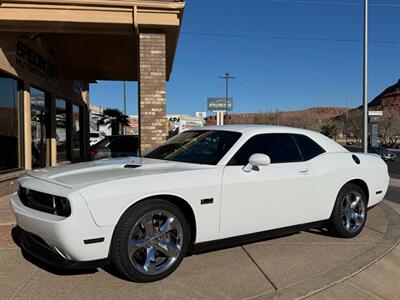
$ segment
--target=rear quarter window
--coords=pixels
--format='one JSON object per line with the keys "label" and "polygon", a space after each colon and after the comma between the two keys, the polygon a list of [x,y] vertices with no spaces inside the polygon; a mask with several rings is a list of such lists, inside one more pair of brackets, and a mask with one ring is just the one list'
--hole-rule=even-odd
{"label": "rear quarter window", "polygon": [[306,161],[311,159],[321,154],[326,152],[320,145],[310,138],[304,135],[296,134],[293,135],[293,136],[300,150],[304,160]]}

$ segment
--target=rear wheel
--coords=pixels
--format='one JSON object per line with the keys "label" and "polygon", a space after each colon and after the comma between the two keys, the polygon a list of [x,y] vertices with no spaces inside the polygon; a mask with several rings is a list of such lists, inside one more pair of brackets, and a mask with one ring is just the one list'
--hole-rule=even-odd
{"label": "rear wheel", "polygon": [[148,282],[158,280],[168,276],[178,267],[187,251],[190,235],[189,226],[181,210],[170,202],[160,199],[152,199],[134,206],[127,210],[121,218],[115,230],[111,250],[111,259],[114,266],[124,275],[130,280],[138,282]]}
{"label": "rear wheel", "polygon": [[330,226],[333,232],[334,232],[341,237],[349,238],[357,236],[362,230],[365,225],[367,214],[367,198],[362,188],[357,185],[348,182],[340,191],[337,197],[333,211],[330,220]]}

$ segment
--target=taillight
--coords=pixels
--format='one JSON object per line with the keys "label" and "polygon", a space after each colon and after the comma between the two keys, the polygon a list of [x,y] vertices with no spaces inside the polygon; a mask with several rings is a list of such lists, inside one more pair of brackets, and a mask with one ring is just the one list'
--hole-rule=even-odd
{"label": "taillight", "polygon": [[90,149],[88,152],[88,156],[91,157],[97,156],[95,155],[99,152],[95,149]]}

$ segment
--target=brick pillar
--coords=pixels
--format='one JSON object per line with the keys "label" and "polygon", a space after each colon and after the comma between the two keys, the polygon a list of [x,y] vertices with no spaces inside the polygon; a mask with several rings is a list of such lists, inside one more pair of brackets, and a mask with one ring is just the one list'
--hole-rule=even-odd
{"label": "brick pillar", "polygon": [[140,146],[140,154],[143,155],[146,151],[150,150],[163,143],[167,137],[166,114],[166,53],[165,49],[166,45],[165,34],[141,33],[139,36],[139,78],[138,82],[139,104],[139,124]]}

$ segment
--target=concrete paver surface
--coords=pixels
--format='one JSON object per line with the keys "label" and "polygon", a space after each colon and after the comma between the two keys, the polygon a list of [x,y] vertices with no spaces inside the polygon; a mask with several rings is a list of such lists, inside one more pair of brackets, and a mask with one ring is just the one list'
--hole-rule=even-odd
{"label": "concrete paver surface", "polygon": [[307,299],[311,300],[350,299],[363,299],[384,300],[382,299],[395,300],[400,299],[400,248],[398,247],[378,262],[360,273],[340,284],[334,286],[319,293],[315,294]]}

